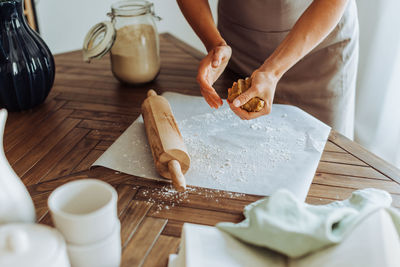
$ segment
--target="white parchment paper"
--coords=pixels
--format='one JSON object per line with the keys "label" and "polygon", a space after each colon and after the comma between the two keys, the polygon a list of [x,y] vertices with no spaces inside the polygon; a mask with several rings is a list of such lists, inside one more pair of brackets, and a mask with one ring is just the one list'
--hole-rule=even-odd
{"label": "white parchment paper", "polygon": [[[249,121],[244,121],[240,119],[231,111],[226,103],[219,110],[212,110],[201,97],[194,97],[170,92],[162,94],[169,101],[191,158],[191,166],[185,177],[188,185],[259,195],[269,195],[281,188],[285,188],[291,191],[300,199],[305,199],[313,178],[330,131],[330,127],[296,107],[285,105],[274,105],[271,114]],[[159,180],[165,180],[156,173],[150,149],[147,142],[143,120],[141,115],[103,154],[92,166],[102,166],[132,175]]]}

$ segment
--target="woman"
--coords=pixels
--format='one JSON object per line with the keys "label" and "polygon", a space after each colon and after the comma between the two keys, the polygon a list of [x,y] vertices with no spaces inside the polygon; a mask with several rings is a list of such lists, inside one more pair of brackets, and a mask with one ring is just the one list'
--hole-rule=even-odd
{"label": "woman", "polygon": [[[270,113],[273,101],[297,106],[328,124],[336,130],[349,137],[353,136],[355,84],[358,58],[358,22],[355,0],[220,0],[218,6],[218,29],[215,24],[207,0],[177,0],[184,15],[207,49],[208,55],[200,62],[197,79],[203,96],[211,107],[216,108],[222,105],[222,101],[212,86],[229,63],[231,69],[244,77],[249,76],[253,78],[252,87],[229,104],[234,113],[243,119],[253,119]],[[266,104],[261,112],[247,112],[239,107],[255,96],[265,100]]]}

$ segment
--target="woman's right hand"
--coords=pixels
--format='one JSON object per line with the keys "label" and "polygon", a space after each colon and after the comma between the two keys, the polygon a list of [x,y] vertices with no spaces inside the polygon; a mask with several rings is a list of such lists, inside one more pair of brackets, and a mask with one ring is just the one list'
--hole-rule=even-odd
{"label": "woman's right hand", "polygon": [[224,103],[220,97],[212,86],[215,82],[220,76],[226,67],[228,63],[232,53],[230,46],[223,44],[216,46],[210,50],[208,54],[205,58],[201,60],[198,70],[197,81],[200,86],[201,92],[207,103],[213,108],[218,108]]}

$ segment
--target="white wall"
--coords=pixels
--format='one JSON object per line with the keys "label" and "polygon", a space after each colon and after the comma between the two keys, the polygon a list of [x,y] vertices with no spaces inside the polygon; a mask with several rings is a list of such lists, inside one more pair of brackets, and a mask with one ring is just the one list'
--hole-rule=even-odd
{"label": "white wall", "polygon": [[400,98],[400,35],[398,29],[400,25],[400,18],[397,13],[400,9],[400,4],[399,0],[371,1],[357,0],[359,12],[360,28],[360,57],[358,79],[357,83],[356,116],[355,140],[377,155],[394,164],[400,168],[400,107],[398,103]]}
{"label": "white wall", "polygon": [[[110,19],[105,14],[111,10],[111,5],[116,0],[35,0],[40,31],[43,38],[54,54],[81,49],[84,38],[88,30],[95,24],[101,21]],[[159,32],[169,32],[197,48],[205,51],[200,41],[193,32],[181,13],[175,0],[154,0],[156,14],[164,19],[157,23]],[[217,0],[210,0],[210,4],[214,13],[216,12]]]}

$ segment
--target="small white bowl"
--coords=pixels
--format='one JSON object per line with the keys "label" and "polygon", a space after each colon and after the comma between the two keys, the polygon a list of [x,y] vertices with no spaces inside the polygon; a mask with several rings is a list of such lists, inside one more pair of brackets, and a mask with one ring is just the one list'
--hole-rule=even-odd
{"label": "small white bowl", "polygon": [[117,221],[114,228],[113,232],[107,237],[103,240],[91,244],[85,245],[79,245],[67,244],[67,249],[70,261],[72,267],[116,267],[120,266],[121,258],[121,243],[120,230],[121,226],[119,221]]}
{"label": "small white bowl", "polygon": [[64,184],[53,191],[48,200],[48,205],[55,227],[61,232],[68,243],[77,244],[87,244],[94,243],[101,240],[110,235],[118,219],[117,212],[117,201],[118,197],[115,189],[107,183],[96,179],[83,179]]}

